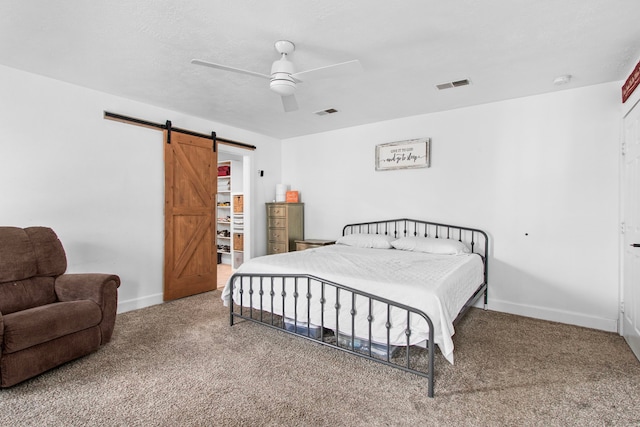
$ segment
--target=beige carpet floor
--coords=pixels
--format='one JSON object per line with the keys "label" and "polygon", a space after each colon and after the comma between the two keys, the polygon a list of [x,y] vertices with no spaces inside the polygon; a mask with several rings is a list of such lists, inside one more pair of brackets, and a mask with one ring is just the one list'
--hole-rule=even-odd
{"label": "beige carpet floor", "polygon": [[0,426],[464,426],[640,426],[640,365],[620,335],[494,312],[472,309],[458,327],[454,338],[456,363],[452,366],[437,353],[435,398],[427,399],[425,379],[246,321],[229,328],[227,311],[220,302],[220,290],[118,315],[113,340],[99,351],[9,389],[0,390]]}

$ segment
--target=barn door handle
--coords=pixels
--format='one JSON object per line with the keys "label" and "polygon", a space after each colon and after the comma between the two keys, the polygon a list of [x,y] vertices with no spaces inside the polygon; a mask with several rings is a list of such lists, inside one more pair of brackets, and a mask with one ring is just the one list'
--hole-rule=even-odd
{"label": "barn door handle", "polygon": [[632,247],[640,247],[640,243],[634,243],[629,245]]}

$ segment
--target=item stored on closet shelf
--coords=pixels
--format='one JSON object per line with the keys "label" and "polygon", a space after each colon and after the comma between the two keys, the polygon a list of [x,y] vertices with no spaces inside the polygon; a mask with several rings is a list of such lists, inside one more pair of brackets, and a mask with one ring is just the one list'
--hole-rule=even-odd
{"label": "item stored on closet shelf", "polygon": [[218,176],[229,176],[231,172],[230,169],[231,169],[230,165],[220,165],[222,166],[218,166]]}
{"label": "item stored on closet shelf", "polygon": [[233,246],[234,250],[239,251],[243,251],[244,249],[244,235],[241,233],[234,233],[233,236]]}
{"label": "item stored on closet shelf", "polygon": [[233,209],[234,213],[242,213],[244,209],[244,200],[243,195],[234,195],[233,198],[234,202],[233,205],[234,205]]}

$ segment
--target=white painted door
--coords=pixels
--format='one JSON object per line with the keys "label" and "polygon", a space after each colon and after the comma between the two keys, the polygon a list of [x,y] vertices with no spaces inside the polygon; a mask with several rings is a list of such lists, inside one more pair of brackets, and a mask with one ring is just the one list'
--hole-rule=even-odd
{"label": "white painted door", "polygon": [[623,302],[624,306],[622,315],[623,321],[623,335],[636,356],[640,360],[640,105],[636,105],[627,115],[624,119],[624,146],[623,150],[624,156],[623,207],[624,224],[623,255]]}

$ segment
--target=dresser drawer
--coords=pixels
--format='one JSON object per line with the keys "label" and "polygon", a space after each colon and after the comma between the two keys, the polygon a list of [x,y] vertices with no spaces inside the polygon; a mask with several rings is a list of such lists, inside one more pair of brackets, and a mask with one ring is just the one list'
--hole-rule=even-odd
{"label": "dresser drawer", "polygon": [[279,206],[275,205],[277,206],[268,206],[268,216],[271,217],[282,217],[286,218],[287,214],[287,208],[284,206]]}
{"label": "dresser drawer", "polygon": [[268,240],[271,242],[287,242],[287,233],[285,228],[269,228],[268,231]]}
{"label": "dresser drawer", "polygon": [[268,220],[268,227],[269,229],[274,228],[285,228],[287,225],[287,218],[285,217],[269,217]]}
{"label": "dresser drawer", "polygon": [[271,254],[283,253],[287,252],[287,244],[284,242],[268,242],[268,253]]}

